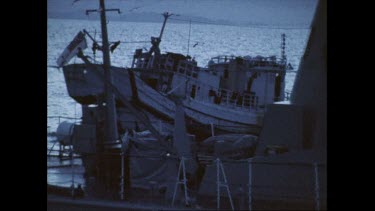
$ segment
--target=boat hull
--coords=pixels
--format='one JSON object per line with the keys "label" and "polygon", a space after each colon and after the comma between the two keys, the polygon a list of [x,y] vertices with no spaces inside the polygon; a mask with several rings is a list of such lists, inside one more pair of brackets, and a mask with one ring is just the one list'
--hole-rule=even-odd
{"label": "boat hull", "polygon": [[[188,127],[191,126],[199,127],[203,125],[208,126],[212,124],[215,129],[238,133],[244,133],[259,134],[261,123],[262,125],[263,112],[254,110],[245,110],[234,107],[225,107],[211,103],[203,102],[187,97],[183,101],[184,109],[187,117]],[[63,67],[64,75],[69,95],[79,103],[85,105],[97,103],[99,99],[104,99],[104,84],[98,73],[88,67],[84,64],[71,64]],[[175,102],[167,96],[159,92],[148,85],[144,81],[134,74],[137,98],[139,102],[136,106],[146,111],[163,120],[170,121],[174,121],[175,111]],[[129,100],[133,100],[134,87],[132,91],[130,76],[127,68],[111,67],[114,86]],[[103,68],[99,65],[94,65],[99,71],[99,73],[103,74]],[[116,104],[121,104],[118,100]]]}

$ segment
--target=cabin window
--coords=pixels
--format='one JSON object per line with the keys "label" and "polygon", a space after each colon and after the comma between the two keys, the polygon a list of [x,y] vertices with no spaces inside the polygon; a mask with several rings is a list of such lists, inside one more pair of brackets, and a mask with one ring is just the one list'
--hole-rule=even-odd
{"label": "cabin window", "polygon": [[228,69],[224,69],[224,79],[227,79],[229,77],[229,73]]}

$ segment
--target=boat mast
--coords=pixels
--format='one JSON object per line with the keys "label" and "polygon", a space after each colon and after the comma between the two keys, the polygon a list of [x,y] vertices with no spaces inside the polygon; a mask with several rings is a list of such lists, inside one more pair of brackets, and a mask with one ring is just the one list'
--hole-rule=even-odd
{"label": "boat mast", "polygon": [[163,34],[167,19],[174,14],[166,12],[164,14],[163,12],[164,20],[163,24],[159,37],[159,42],[160,44],[161,40]]}
{"label": "boat mast", "polygon": [[114,95],[112,92],[109,84],[113,84],[112,76],[110,68],[111,64],[110,61],[109,46],[107,30],[106,13],[104,0],[99,0],[100,4],[100,9],[99,7],[101,22],[102,39],[103,45],[102,44],[103,60],[103,64],[105,79],[108,83],[105,84],[105,91],[106,113],[106,120],[107,120],[105,125],[106,129],[106,142],[115,142],[118,138],[118,132],[116,116],[115,103]]}
{"label": "boat mast", "polygon": [[[164,20],[163,24],[159,37],[151,37],[151,42],[152,46],[149,51],[149,55],[152,55],[153,52],[155,56],[154,58],[156,63],[158,63],[159,58],[160,54],[160,50],[159,45],[161,41],[161,40],[168,17],[172,16],[174,14],[166,12],[164,14],[163,12]],[[152,62],[151,63],[152,65]]]}

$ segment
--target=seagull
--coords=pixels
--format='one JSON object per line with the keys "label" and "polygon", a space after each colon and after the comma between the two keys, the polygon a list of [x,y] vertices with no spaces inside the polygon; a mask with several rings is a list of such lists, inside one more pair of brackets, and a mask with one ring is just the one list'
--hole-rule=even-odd
{"label": "seagull", "polygon": [[134,10],[136,10],[142,7],[140,6],[136,7],[135,7],[129,10],[131,12]]}
{"label": "seagull", "polygon": [[74,0],[72,3],[72,5],[77,2],[80,0]]}

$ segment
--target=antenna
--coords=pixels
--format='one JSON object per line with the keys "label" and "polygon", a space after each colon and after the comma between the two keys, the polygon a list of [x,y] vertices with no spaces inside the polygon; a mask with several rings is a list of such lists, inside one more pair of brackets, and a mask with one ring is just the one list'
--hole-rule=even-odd
{"label": "antenna", "polygon": [[281,50],[281,57],[282,61],[286,61],[285,48],[285,40],[286,36],[284,32],[281,36],[282,37]]}
{"label": "antenna", "polygon": [[163,24],[159,37],[159,41],[160,43],[163,34],[167,19],[171,16],[174,15],[174,14],[166,12],[162,14],[164,16],[164,20]]}
{"label": "antenna", "polygon": [[154,52],[156,56],[159,56],[160,54],[160,50],[159,45],[161,41],[162,36],[163,34],[167,19],[174,14],[166,12],[162,14],[164,16],[164,20],[161,31],[159,37],[151,37],[151,42],[152,46],[149,51],[150,56],[153,52]]}
{"label": "antenna", "polygon": [[191,18],[189,21],[189,31],[188,40],[188,44],[187,57],[189,54],[190,40],[191,26]]}
{"label": "antenna", "polygon": [[[94,50],[94,62],[96,63],[96,53],[95,53],[95,50],[93,49]],[[94,41],[96,37],[96,33],[98,32],[96,31],[96,27],[94,32]],[[95,48],[93,47],[93,48]]]}
{"label": "antenna", "polygon": [[103,64],[105,79],[108,83],[105,83],[105,92],[106,114],[106,141],[111,142],[115,142],[119,138],[118,133],[115,104],[114,95],[109,84],[113,84],[112,77],[110,68],[111,64],[110,60],[109,47],[106,16],[106,11],[117,11],[120,15],[121,11],[118,9],[105,9],[105,5],[104,0],[99,0],[99,4],[100,6],[98,10],[86,10],[86,15],[92,12],[100,12],[101,25],[102,43],[101,47],[103,54]]}

